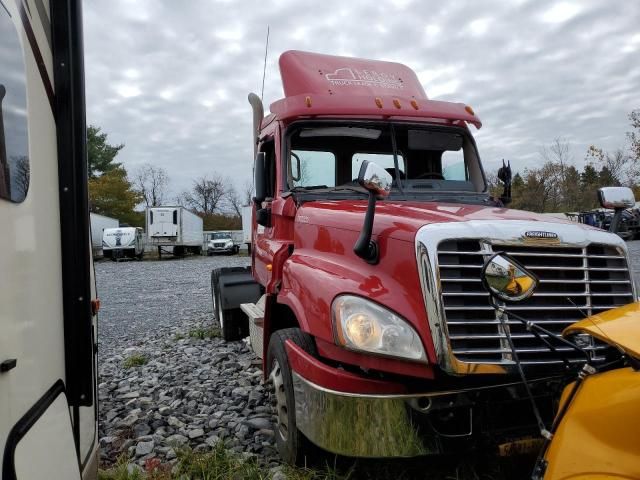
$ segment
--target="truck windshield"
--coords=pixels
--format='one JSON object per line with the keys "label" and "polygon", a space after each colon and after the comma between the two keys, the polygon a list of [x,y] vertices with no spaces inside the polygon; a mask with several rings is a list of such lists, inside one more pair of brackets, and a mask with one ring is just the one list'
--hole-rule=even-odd
{"label": "truck windshield", "polygon": [[360,167],[364,160],[373,161],[387,170],[394,180],[392,185],[396,189],[401,188],[414,196],[423,193],[432,195],[436,192],[465,192],[477,194],[485,191],[486,187],[475,146],[468,132],[460,127],[429,126],[410,124],[370,124],[361,127],[352,125],[323,123],[297,125],[289,135],[288,174],[287,184],[291,190],[313,190],[319,192],[325,190],[344,190],[358,188],[357,179]]}

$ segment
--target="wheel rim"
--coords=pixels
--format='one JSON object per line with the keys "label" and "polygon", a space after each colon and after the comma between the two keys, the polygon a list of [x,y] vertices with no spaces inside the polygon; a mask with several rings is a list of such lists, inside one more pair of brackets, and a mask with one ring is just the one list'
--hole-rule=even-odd
{"label": "wheel rim", "polygon": [[288,436],[289,427],[288,414],[288,410],[282,370],[277,360],[274,359],[273,363],[273,367],[269,377],[273,386],[273,393],[272,404],[276,414],[277,428],[278,433],[283,440],[286,441]]}

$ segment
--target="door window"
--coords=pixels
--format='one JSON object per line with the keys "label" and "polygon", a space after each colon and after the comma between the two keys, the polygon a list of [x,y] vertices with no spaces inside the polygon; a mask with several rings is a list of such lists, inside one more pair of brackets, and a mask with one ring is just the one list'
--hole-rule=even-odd
{"label": "door window", "polygon": [[22,202],[25,198],[30,184],[30,169],[28,151],[28,135],[26,81],[26,74],[23,54],[17,31],[12,20],[4,6],[0,2],[0,181],[0,197],[17,203]]}

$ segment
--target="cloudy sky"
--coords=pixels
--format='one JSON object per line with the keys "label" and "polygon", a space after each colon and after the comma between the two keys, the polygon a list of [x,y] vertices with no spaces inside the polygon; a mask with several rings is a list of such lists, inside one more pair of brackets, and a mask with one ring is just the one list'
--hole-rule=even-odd
{"label": "cloudy sky", "polygon": [[193,178],[214,172],[230,177],[239,187],[251,176],[251,111],[246,99],[248,91],[260,91],[267,24],[271,31],[264,96],[266,106],[283,95],[277,63],[280,53],[294,49],[402,62],[415,70],[430,99],[461,101],[472,105],[484,123],[482,130],[474,132],[486,170],[494,170],[502,158],[510,159],[516,170],[539,165],[539,149],[560,135],[570,142],[576,164],[582,164],[587,146],[594,143],[609,151],[624,146],[630,110],[640,107],[640,1],[452,1],[401,0],[297,1],[289,0],[231,1],[87,0],[84,4],[88,120],[108,133],[110,141],[127,145],[118,157],[130,171],[148,161],[169,171],[173,193],[188,187]]}

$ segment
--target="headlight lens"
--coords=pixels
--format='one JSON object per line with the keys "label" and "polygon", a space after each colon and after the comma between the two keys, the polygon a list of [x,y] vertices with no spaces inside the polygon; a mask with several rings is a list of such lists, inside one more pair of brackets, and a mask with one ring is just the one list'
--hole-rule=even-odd
{"label": "headlight lens", "polygon": [[409,323],[385,308],[364,298],[351,295],[343,295],[336,297],[332,305],[333,317],[337,343],[350,349],[418,361],[426,362],[427,358],[423,345],[417,333]]}

